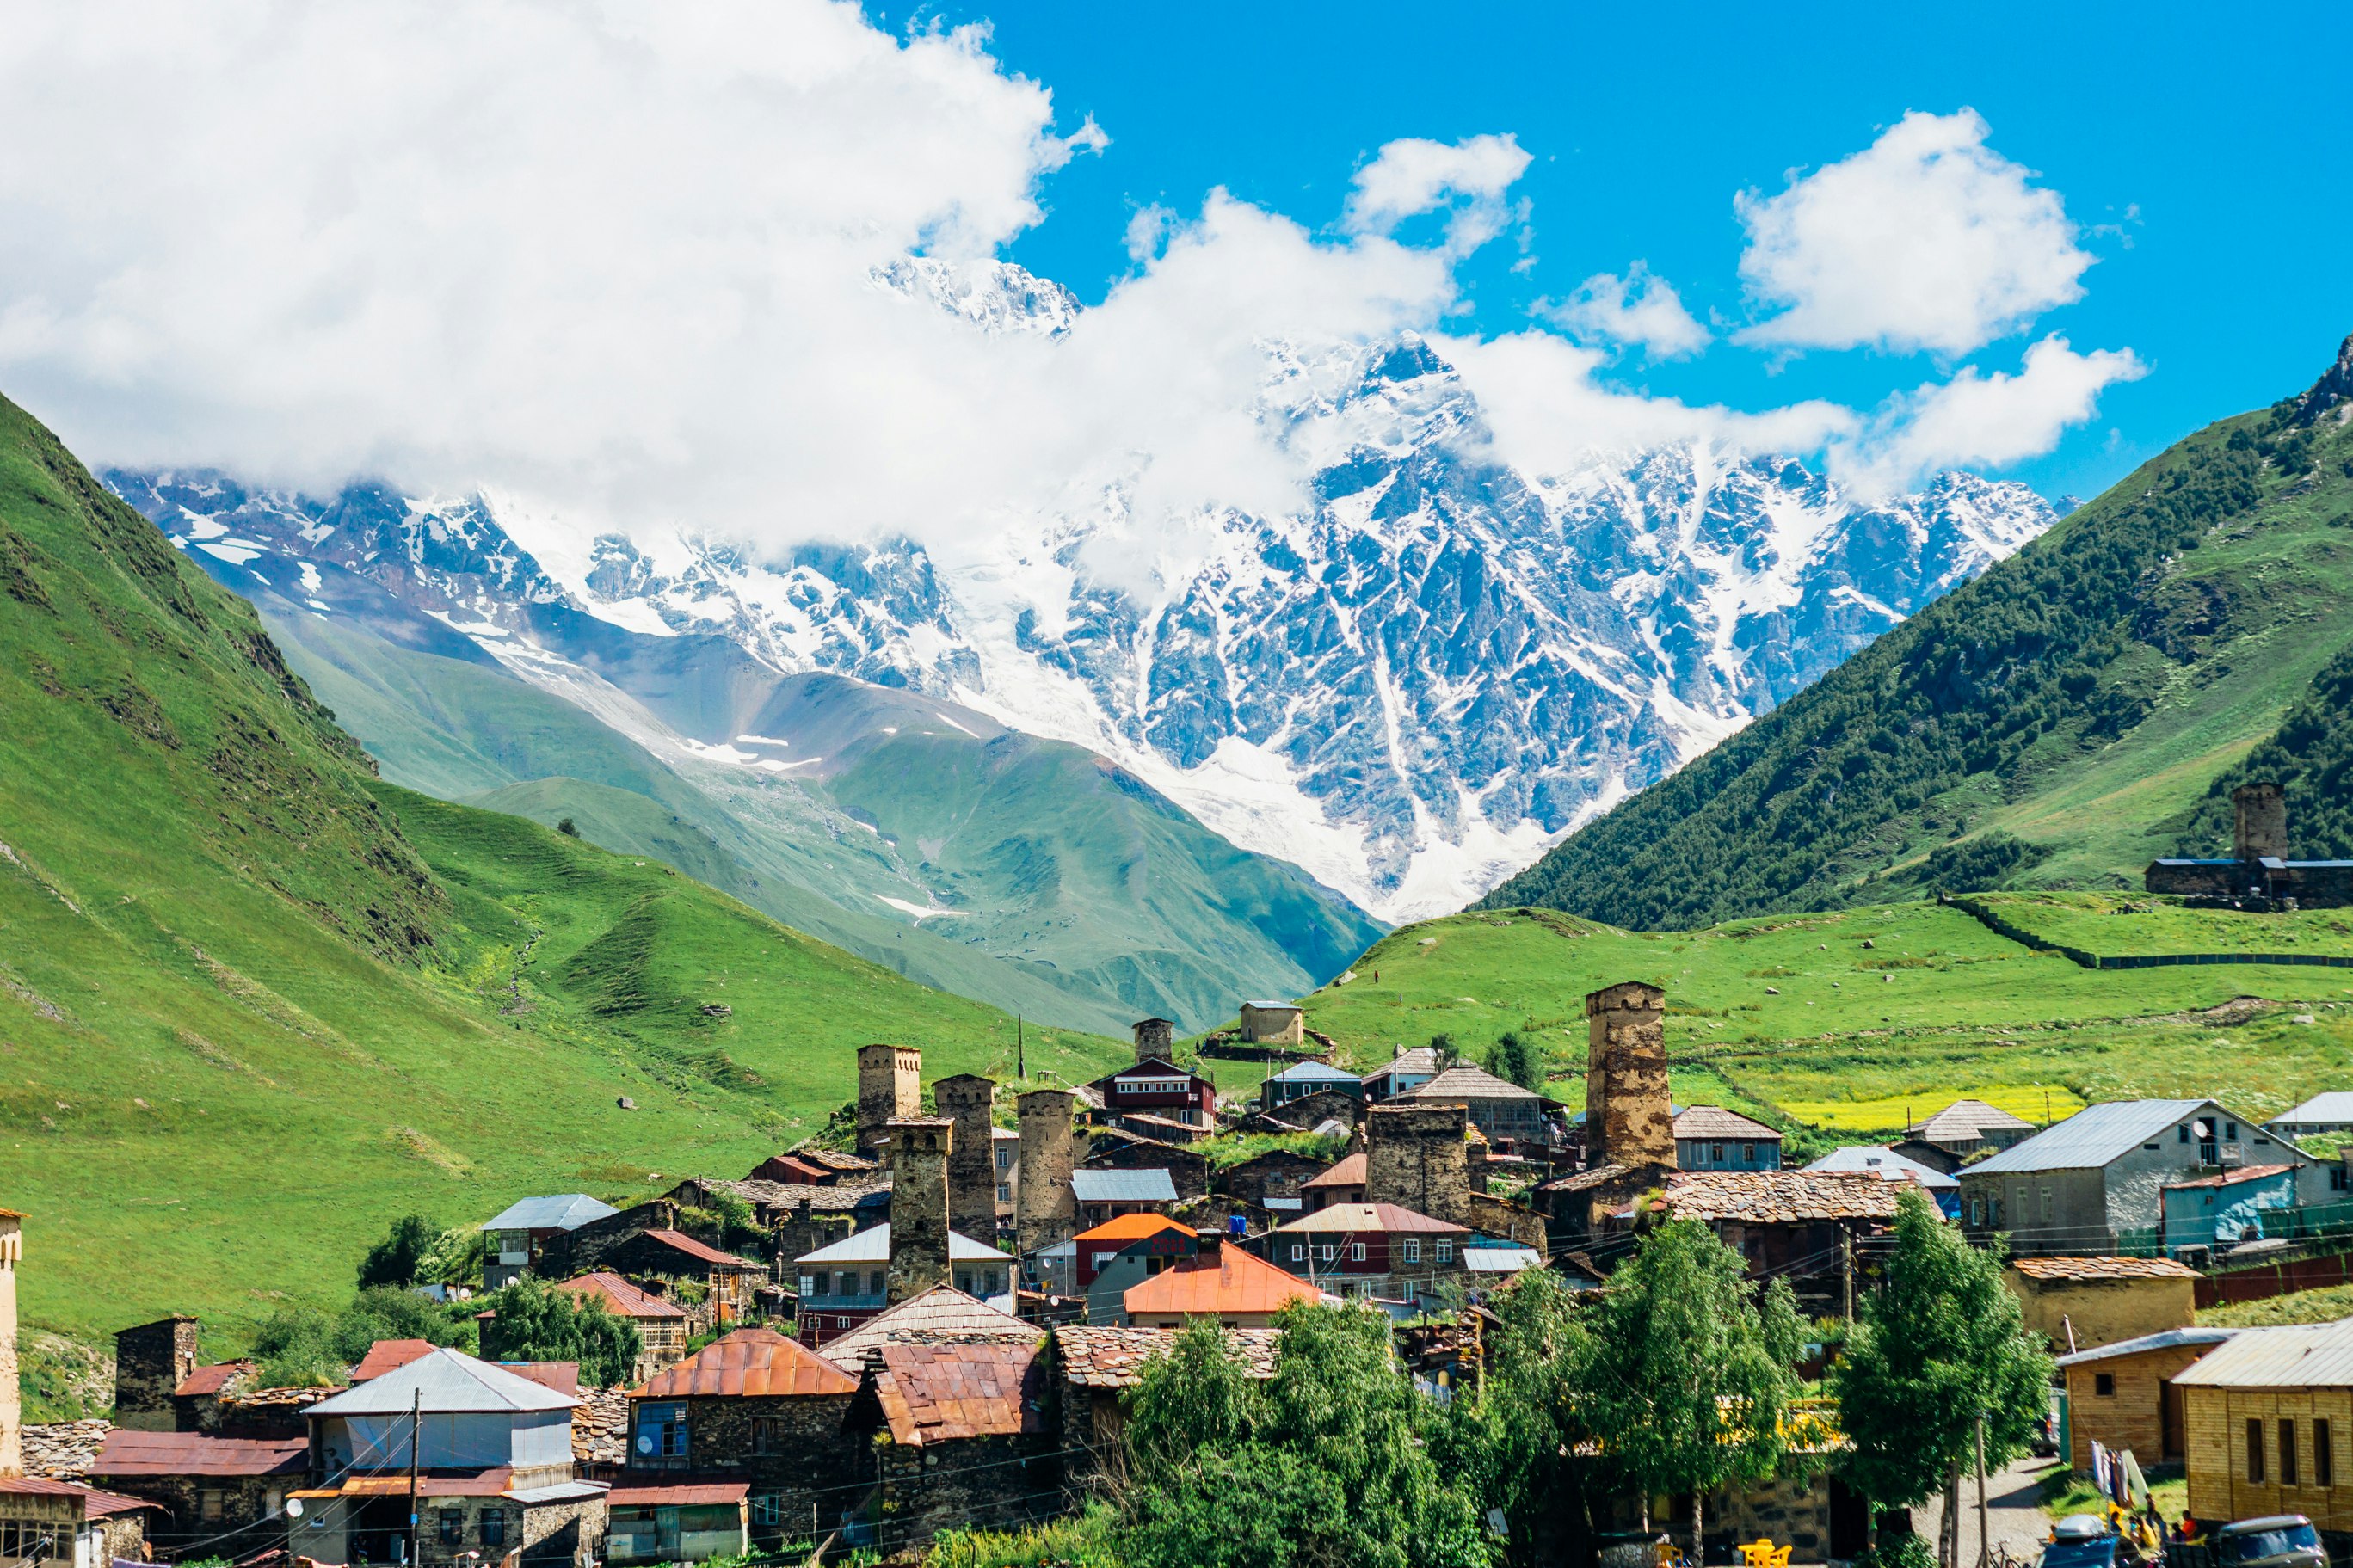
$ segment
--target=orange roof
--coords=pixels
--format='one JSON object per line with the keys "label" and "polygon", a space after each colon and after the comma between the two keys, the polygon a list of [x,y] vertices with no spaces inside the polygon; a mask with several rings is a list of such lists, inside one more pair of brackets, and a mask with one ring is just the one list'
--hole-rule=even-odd
{"label": "orange roof", "polygon": [[1238,1247],[1225,1245],[1178,1263],[1127,1289],[1123,1301],[1129,1317],[1150,1313],[1213,1315],[1272,1313],[1295,1301],[1315,1302],[1323,1299],[1323,1290]]}
{"label": "orange roof", "polygon": [[1084,1244],[1115,1241],[1124,1243],[1137,1241],[1170,1229],[1192,1234],[1192,1228],[1164,1215],[1150,1213],[1136,1213],[1115,1217],[1078,1235],[1074,1239]]}
{"label": "orange roof", "polygon": [[375,1341],[363,1360],[353,1371],[353,1383],[358,1384],[389,1373],[431,1352],[436,1348],[430,1342],[420,1339]]}
{"label": "orange roof", "polygon": [[607,1310],[619,1317],[653,1319],[685,1318],[689,1314],[674,1303],[640,1288],[616,1273],[597,1270],[560,1283],[554,1289],[571,1295],[601,1300]]}
{"label": "orange roof", "polygon": [[1358,1152],[1348,1155],[1317,1175],[1301,1184],[1304,1187],[1324,1187],[1365,1186],[1366,1180],[1367,1158],[1366,1152]]}
{"label": "orange roof", "polygon": [[194,1397],[218,1394],[237,1377],[255,1372],[255,1363],[241,1360],[197,1367],[174,1389],[174,1395]]}
{"label": "orange roof", "polygon": [[691,1237],[672,1229],[649,1229],[639,1234],[646,1238],[668,1247],[709,1264],[752,1271],[764,1271],[766,1266],[712,1247]]}
{"label": "orange roof", "polygon": [[787,1337],[766,1328],[746,1328],[731,1332],[675,1366],[666,1369],[633,1393],[635,1396],[660,1398],[847,1394],[856,1392],[859,1381]]}
{"label": "orange roof", "polygon": [[881,1348],[882,1365],[875,1379],[878,1398],[896,1442],[916,1446],[949,1439],[1033,1433],[1043,1430],[1044,1381],[1036,1344],[998,1343],[892,1344]]}

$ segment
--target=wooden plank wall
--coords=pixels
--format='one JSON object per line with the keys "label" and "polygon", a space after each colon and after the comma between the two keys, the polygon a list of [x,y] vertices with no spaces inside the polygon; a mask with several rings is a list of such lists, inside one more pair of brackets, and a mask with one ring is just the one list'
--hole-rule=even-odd
{"label": "wooden plank wall", "polygon": [[[2324,1531],[2353,1531],[2353,1390],[2333,1388],[2274,1390],[2189,1386],[2184,1390],[2188,1435],[2189,1510],[2200,1521],[2223,1521],[2278,1513],[2304,1513]],[[2279,1430],[2283,1418],[2295,1423],[2299,1480],[2294,1487],[2281,1484]],[[2319,1418],[2330,1422],[2334,1484],[2317,1486],[2313,1422]],[[2261,1421],[2264,1479],[2260,1483],[2249,1479],[2246,1422]]]}

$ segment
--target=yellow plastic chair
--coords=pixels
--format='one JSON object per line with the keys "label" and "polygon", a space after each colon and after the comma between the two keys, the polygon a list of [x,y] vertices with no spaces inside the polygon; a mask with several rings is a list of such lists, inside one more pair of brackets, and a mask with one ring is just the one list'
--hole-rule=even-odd
{"label": "yellow plastic chair", "polygon": [[1793,1546],[1776,1547],[1769,1538],[1760,1537],[1757,1542],[1741,1545],[1736,1549],[1744,1568],[1788,1568]]}

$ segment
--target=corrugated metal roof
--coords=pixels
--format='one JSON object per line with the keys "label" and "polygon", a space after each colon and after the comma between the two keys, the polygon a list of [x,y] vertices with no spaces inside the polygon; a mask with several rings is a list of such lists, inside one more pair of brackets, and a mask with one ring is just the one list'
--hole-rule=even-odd
{"label": "corrugated metal roof", "polygon": [[2353,1123],[2353,1091],[2324,1091],[2274,1119],[2273,1125],[2291,1126],[2302,1123],[2318,1123],[2330,1124]]}
{"label": "corrugated metal roof", "polygon": [[1081,1203],[1129,1202],[1176,1202],[1176,1194],[1170,1172],[1163,1167],[1134,1170],[1073,1170],[1071,1179],[1075,1199]]}
{"label": "corrugated metal roof", "polygon": [[571,1230],[590,1221],[619,1213],[614,1206],[584,1193],[530,1197],[519,1201],[480,1227],[483,1231],[555,1229]]}
{"label": "corrugated metal roof", "polygon": [[174,1475],[221,1477],[259,1477],[302,1472],[308,1466],[307,1438],[261,1439],[226,1438],[195,1432],[158,1432],[118,1428],[109,1433],[88,1473],[106,1477]]}
{"label": "corrugated metal roof", "polygon": [[75,1498],[80,1500],[84,1519],[97,1519],[141,1510],[161,1510],[161,1505],[136,1499],[125,1497],[75,1482],[34,1477],[0,1478],[0,1494]]}
{"label": "corrugated metal roof", "polygon": [[832,1395],[854,1393],[858,1383],[836,1365],[770,1328],[746,1328],[727,1334],[682,1362],[663,1370],[633,1393],[633,1396],[650,1398]]}
{"label": "corrugated metal roof", "polygon": [[255,1371],[255,1363],[248,1359],[197,1367],[174,1389],[174,1396],[190,1397],[216,1394],[236,1380]]}
{"label": "corrugated metal roof", "polygon": [[643,1238],[660,1244],[705,1264],[744,1270],[765,1271],[766,1265],[717,1249],[681,1232],[669,1229],[650,1229],[641,1233]]}
{"label": "corrugated metal roof", "polygon": [[1078,1235],[1075,1240],[1082,1244],[1137,1241],[1167,1230],[1191,1234],[1193,1228],[1164,1215],[1145,1213],[1116,1216]]}
{"label": "corrugated metal roof", "polygon": [[955,1439],[1044,1431],[1045,1393],[1037,1343],[994,1342],[951,1344],[887,1344],[881,1351],[882,1366],[876,1375],[877,1394],[896,1442],[918,1446]]}
{"label": "corrugated metal roof", "polygon": [[2063,1368],[2125,1356],[2186,1346],[2211,1346],[2223,1343],[2245,1331],[2236,1328],[2220,1327],[2209,1328],[2190,1327],[2169,1329],[2057,1358],[2055,1364]]}
{"label": "corrugated metal roof", "polygon": [[2288,1163],[2276,1163],[2247,1166],[2176,1183],[2166,1184],[2165,1190],[2179,1190],[2209,1187],[2221,1187],[2274,1177],[2295,1171],[2295,1167]]}
{"label": "corrugated metal roof", "polygon": [[2260,1328],[2244,1331],[2173,1378],[2179,1385],[2236,1387],[2353,1387],[2353,1318],[2329,1323]]}
{"label": "corrugated metal roof", "polygon": [[1968,1169],[1971,1175],[2099,1168],[2174,1128],[2179,1123],[2211,1107],[2225,1119],[2231,1115],[2213,1101],[2202,1100],[2114,1100],[2090,1106],[2038,1134]]}
{"label": "corrugated metal roof", "polygon": [[[826,1265],[888,1263],[892,1226],[886,1222],[800,1257],[797,1263]],[[958,1233],[951,1232],[949,1254],[952,1261],[1007,1260],[1007,1255],[989,1246]]]}
{"label": "corrugated metal roof", "polygon": [[502,1361],[494,1364],[561,1394],[576,1395],[579,1391],[579,1367],[577,1362],[528,1362]]}
{"label": "corrugated metal roof", "polygon": [[955,1339],[980,1341],[1016,1340],[1035,1342],[1043,1336],[1040,1329],[949,1286],[938,1286],[902,1301],[846,1333],[825,1342],[818,1352],[827,1360],[849,1370],[859,1366],[869,1351],[892,1342],[941,1342]]}
{"label": "corrugated metal roof", "polygon": [[1265,999],[1245,1001],[1242,1005],[1262,1010],[1272,1009],[1291,1011],[1299,1011],[1303,1010],[1299,1004],[1286,1001]]}
{"label": "corrugated metal roof", "polygon": [[1307,1081],[1356,1083],[1360,1081],[1358,1075],[1324,1062],[1309,1061],[1300,1063],[1271,1076],[1268,1081],[1276,1082]]}
{"label": "corrugated metal roof", "polygon": [[1277,1311],[1294,1301],[1320,1302],[1324,1291],[1234,1246],[1220,1247],[1178,1262],[1127,1289],[1122,1301],[1130,1317],[1146,1314],[1183,1315],[1262,1314]]}
{"label": "corrugated metal roof", "polygon": [[1368,1160],[1366,1152],[1358,1152],[1346,1156],[1319,1174],[1302,1183],[1303,1188],[1361,1187],[1366,1184]]}
{"label": "corrugated metal roof", "polygon": [[609,1507],[650,1506],[705,1506],[741,1502],[748,1496],[748,1481],[718,1481],[661,1484],[615,1484],[606,1498]]}
{"label": "corrugated metal roof", "polygon": [[494,1365],[444,1347],[377,1377],[310,1406],[306,1414],[313,1417],[405,1414],[417,1406],[427,1413],[519,1412],[571,1409],[580,1402]]}
{"label": "corrugated metal roof", "polygon": [[1957,1179],[1883,1146],[1849,1146],[1839,1148],[1802,1168],[1807,1171],[1855,1174],[1876,1174],[1886,1180],[1909,1179],[1930,1190],[1957,1190],[1959,1184]]}
{"label": "corrugated metal roof", "polygon": [[1535,1248],[1522,1245],[1488,1246],[1465,1245],[1462,1255],[1466,1268],[1472,1273],[1515,1273],[1541,1265],[1541,1256]]}
{"label": "corrugated metal roof", "polygon": [[1394,1204],[1335,1204],[1276,1227],[1276,1234],[1337,1232],[1356,1234],[1389,1233],[1466,1232],[1468,1227],[1435,1219]]}
{"label": "corrugated metal roof", "polygon": [[684,1309],[638,1286],[618,1274],[608,1271],[596,1271],[559,1283],[554,1289],[570,1295],[600,1300],[614,1315],[637,1319],[683,1319],[689,1315]]}

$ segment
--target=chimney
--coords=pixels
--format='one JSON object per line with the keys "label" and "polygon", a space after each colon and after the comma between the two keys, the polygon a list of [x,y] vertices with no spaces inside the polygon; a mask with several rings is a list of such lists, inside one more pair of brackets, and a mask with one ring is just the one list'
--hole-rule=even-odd
{"label": "chimney", "polygon": [[2243,785],[2233,792],[2235,858],[2242,863],[2251,863],[2265,858],[2285,858],[2289,851],[2284,795],[2282,786],[2274,783],[2259,783]]}
{"label": "chimney", "polygon": [[22,1416],[17,1339],[16,1271],[22,1257],[21,1230],[23,1216],[15,1211],[0,1209],[0,1478],[20,1476],[23,1468],[21,1445]]}
{"label": "chimney", "polygon": [[1025,1260],[1042,1249],[1069,1239],[1076,1234],[1076,1202],[1070,1180],[1077,1161],[1077,1137],[1074,1126],[1076,1097],[1065,1089],[1029,1090],[1017,1099],[1019,1173],[1017,1186],[1017,1250]]}
{"label": "chimney", "polygon": [[950,1228],[978,1240],[993,1243],[997,1233],[996,1175],[994,1161],[994,1104],[997,1087],[992,1079],[965,1073],[937,1080],[933,1089],[936,1113],[954,1121],[955,1129],[948,1165],[948,1222]]}
{"label": "chimney", "polygon": [[197,1363],[198,1321],[193,1316],[178,1314],[117,1332],[114,1424],[125,1429],[174,1432],[177,1426],[174,1390],[193,1373]]}
{"label": "chimney", "polygon": [[887,1273],[888,1300],[893,1304],[950,1281],[948,1205],[949,1187],[948,1166],[955,1123],[945,1118],[908,1117],[892,1119],[886,1126],[892,1177],[891,1213],[892,1237]]}
{"label": "chimney", "polygon": [[1585,1144],[1588,1164],[1616,1163],[1632,1169],[1675,1168],[1676,1163],[1663,1036],[1663,991],[1645,983],[1628,981],[1596,991],[1585,998],[1589,1032]]}
{"label": "chimney", "polygon": [[874,1156],[885,1142],[887,1123],[894,1119],[921,1114],[920,1083],[922,1061],[920,1049],[910,1047],[872,1043],[857,1052],[858,1087],[855,1142],[858,1153]]}
{"label": "chimney", "polygon": [[1140,1062],[1153,1058],[1173,1061],[1174,1046],[1173,1021],[1154,1017],[1137,1021],[1133,1025],[1134,1060]]}

